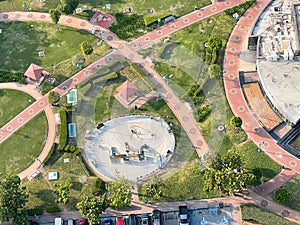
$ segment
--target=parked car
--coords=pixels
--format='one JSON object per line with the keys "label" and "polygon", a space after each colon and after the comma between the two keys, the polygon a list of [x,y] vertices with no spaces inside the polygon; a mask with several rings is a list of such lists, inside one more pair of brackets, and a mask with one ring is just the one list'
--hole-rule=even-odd
{"label": "parked car", "polygon": [[152,215],[153,225],[160,225],[161,217],[161,211],[159,210],[153,210]]}
{"label": "parked car", "polygon": [[180,221],[180,225],[189,225],[188,218],[188,210],[187,206],[179,206],[179,213]]}
{"label": "parked car", "polygon": [[78,224],[81,225],[88,225],[88,223],[87,218],[81,218],[78,220]]}
{"label": "parked car", "polygon": [[129,217],[129,225],[136,225],[136,215],[134,214],[130,214]]}
{"label": "parked car", "polygon": [[123,217],[117,217],[116,220],[116,224],[119,225],[123,225],[124,224],[123,221]]}
{"label": "parked car", "polygon": [[142,225],[148,225],[149,223],[148,218],[148,214],[144,213],[145,214],[141,214],[141,217]]}
{"label": "parked car", "polygon": [[111,225],[112,223],[112,219],[110,218],[104,218],[104,224],[107,225]]}

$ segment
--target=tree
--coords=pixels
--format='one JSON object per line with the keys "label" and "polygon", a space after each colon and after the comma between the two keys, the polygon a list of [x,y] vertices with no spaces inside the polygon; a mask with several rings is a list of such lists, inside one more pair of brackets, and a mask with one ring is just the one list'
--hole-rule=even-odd
{"label": "tree", "polygon": [[204,185],[203,190],[209,192],[214,190],[216,191],[220,191],[228,195],[232,195],[234,191],[241,192],[243,188],[250,184],[255,177],[250,170],[244,167],[244,163],[240,155],[233,151],[224,157],[217,156],[210,166],[210,169],[204,172]]}
{"label": "tree", "polygon": [[230,125],[234,127],[241,127],[242,125],[242,121],[240,117],[232,116],[234,117],[231,117],[230,121]]}
{"label": "tree", "polygon": [[274,200],[278,203],[283,204],[287,203],[290,199],[291,195],[289,191],[287,189],[283,188],[280,188],[276,190],[273,195]]}
{"label": "tree", "polygon": [[13,218],[13,224],[18,225],[27,225],[28,221],[27,214],[24,208],[26,203],[28,199],[28,196],[26,192],[26,188],[20,186],[21,180],[17,175],[11,175],[7,174],[3,175],[1,173],[0,178],[0,224],[4,221],[9,221],[10,218]]}
{"label": "tree", "polygon": [[144,187],[145,191],[145,197],[150,198],[154,200],[159,200],[162,194],[162,190],[161,189],[163,185],[163,184],[160,179],[156,178],[155,180],[152,180],[146,183]]}
{"label": "tree", "polygon": [[89,224],[97,224],[100,222],[99,219],[99,214],[100,214],[105,210],[106,206],[106,199],[104,194],[103,196],[89,197],[87,196],[77,203],[76,207],[83,216],[87,217]]}
{"label": "tree", "polygon": [[105,185],[108,192],[108,202],[111,207],[114,207],[118,209],[124,207],[129,206],[131,205],[132,195],[131,191],[132,185],[131,185],[129,180],[125,179],[122,175],[122,177],[120,177],[116,180],[112,181]]}
{"label": "tree", "polygon": [[208,40],[208,47],[211,51],[212,50],[216,51],[222,48],[222,41],[220,37],[215,36],[211,36]]}
{"label": "tree", "polygon": [[77,7],[79,3],[79,0],[61,0],[61,4],[58,7],[59,10],[63,13],[68,15],[73,13],[74,11]]}
{"label": "tree", "polygon": [[69,186],[65,184],[60,184],[55,186],[57,187],[54,191],[54,192],[57,196],[57,202],[62,204],[66,204],[69,200],[70,190]]}
{"label": "tree", "polygon": [[55,105],[60,99],[60,95],[56,92],[53,91],[49,93],[48,98],[48,102],[53,105]]}
{"label": "tree", "polygon": [[61,16],[61,12],[57,9],[50,9],[49,12],[50,13],[50,17],[52,21],[54,24],[58,24],[59,21]]}
{"label": "tree", "polygon": [[86,41],[84,41],[83,43],[82,41],[81,48],[81,52],[86,55],[90,55],[93,51],[93,49],[91,45]]}

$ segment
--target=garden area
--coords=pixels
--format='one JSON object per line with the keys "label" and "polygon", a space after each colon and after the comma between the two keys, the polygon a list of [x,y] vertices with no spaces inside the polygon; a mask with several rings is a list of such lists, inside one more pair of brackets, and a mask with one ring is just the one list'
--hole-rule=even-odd
{"label": "garden area", "polygon": [[32,164],[43,149],[46,138],[47,138],[48,130],[47,118],[44,112],[42,112],[27,123],[2,143],[0,145],[1,152],[0,165],[0,169],[1,173],[9,173],[16,174],[22,171]]}

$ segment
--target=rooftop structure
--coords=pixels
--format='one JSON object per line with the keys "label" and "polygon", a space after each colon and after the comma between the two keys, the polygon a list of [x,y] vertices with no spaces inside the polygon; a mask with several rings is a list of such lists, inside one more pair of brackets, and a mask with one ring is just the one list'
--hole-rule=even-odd
{"label": "rooftop structure", "polygon": [[126,107],[128,108],[131,102],[132,102],[140,96],[140,94],[138,88],[128,80],[126,80],[123,84],[119,86],[116,90],[115,98],[122,104]]}
{"label": "rooftop structure", "polygon": [[296,61],[292,63],[288,61],[269,62],[264,60],[257,60],[257,67],[259,75],[261,85],[268,98],[272,104],[279,112],[284,119],[294,124],[298,122],[300,118],[300,62]]}
{"label": "rooftop structure", "polygon": [[24,74],[27,77],[35,81],[39,81],[42,75],[43,75],[42,71],[43,73],[44,68],[32,63],[31,64]]}

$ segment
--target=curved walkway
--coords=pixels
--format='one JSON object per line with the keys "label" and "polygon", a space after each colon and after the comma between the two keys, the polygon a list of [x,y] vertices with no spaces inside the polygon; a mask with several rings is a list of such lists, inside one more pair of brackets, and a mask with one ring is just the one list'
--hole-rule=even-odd
{"label": "curved walkway", "polygon": [[240,18],[231,35],[228,42],[225,54],[224,70],[228,71],[224,75],[224,85],[227,98],[234,115],[241,117],[244,122],[242,127],[252,141],[258,145],[261,141],[265,141],[261,148],[265,153],[275,161],[287,168],[290,168],[297,173],[300,174],[300,160],[277,145],[276,141],[263,129],[250,110],[244,97],[239,78],[239,56],[242,51],[246,51],[248,36],[251,32],[259,16],[270,1],[268,0],[258,0],[255,5],[248,10],[244,16]]}
{"label": "curved walkway", "polygon": [[[18,129],[31,119],[38,114],[33,113],[35,109],[38,112],[44,110],[47,118],[48,126],[48,133],[46,141],[45,139],[45,144],[42,151],[38,157],[42,163],[44,159],[45,159],[50,151],[55,139],[56,131],[56,124],[54,115],[51,107],[48,103],[43,109],[41,106],[36,106],[38,105],[34,103],[27,108],[7,124],[4,126],[6,137],[8,137],[13,134],[13,130],[11,133],[9,129],[16,129],[14,131]],[[45,101],[39,101],[39,99],[43,99],[43,96],[39,92],[34,89],[34,85],[25,85],[17,83],[0,83],[0,89],[12,89],[21,91],[26,93],[30,95],[37,100],[38,104],[41,104]],[[21,178],[19,179],[24,179],[29,176],[37,169],[41,166],[40,162],[35,161],[30,166],[17,175]],[[32,113],[35,116],[31,116]],[[2,130],[3,126],[1,129]],[[0,142],[1,143],[4,141]]]}

